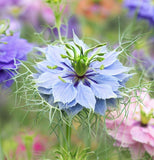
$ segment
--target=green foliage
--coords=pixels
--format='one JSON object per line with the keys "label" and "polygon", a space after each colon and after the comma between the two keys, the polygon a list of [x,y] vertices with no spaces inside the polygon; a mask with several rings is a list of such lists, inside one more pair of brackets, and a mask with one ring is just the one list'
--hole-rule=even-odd
{"label": "green foliage", "polygon": [[57,154],[55,158],[57,159],[55,160],[67,160],[65,159],[70,160],[88,160],[88,156],[91,154],[93,154],[93,152],[90,152],[89,148],[84,148],[84,149],[81,147],[75,147],[74,145],[73,150],[69,151],[64,149],[65,148],[60,148],[60,149],[55,151],[56,155]]}

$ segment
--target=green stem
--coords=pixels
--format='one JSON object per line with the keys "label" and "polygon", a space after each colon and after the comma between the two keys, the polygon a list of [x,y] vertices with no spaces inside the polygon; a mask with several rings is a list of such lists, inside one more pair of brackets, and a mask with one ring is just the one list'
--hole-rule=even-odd
{"label": "green stem", "polygon": [[71,147],[71,124],[66,124],[66,138],[67,150],[70,151]]}
{"label": "green stem", "polygon": [[62,148],[60,147],[64,146],[64,141],[63,138],[64,140],[63,130],[62,132],[63,126],[61,123],[59,126],[59,147]]}
{"label": "green stem", "polygon": [[31,160],[32,159],[32,155],[31,152],[33,151],[28,150],[27,152],[28,160]]}
{"label": "green stem", "polygon": [[87,148],[91,148],[91,136],[89,132],[87,136],[87,132],[85,132],[85,137],[86,135],[85,140],[85,144]]}
{"label": "green stem", "polygon": [[60,26],[58,26],[57,30],[58,28],[58,34],[60,42],[63,44],[63,42],[60,30]]}
{"label": "green stem", "polygon": [[0,160],[4,160],[3,151],[2,150],[2,146],[1,135],[0,138]]}

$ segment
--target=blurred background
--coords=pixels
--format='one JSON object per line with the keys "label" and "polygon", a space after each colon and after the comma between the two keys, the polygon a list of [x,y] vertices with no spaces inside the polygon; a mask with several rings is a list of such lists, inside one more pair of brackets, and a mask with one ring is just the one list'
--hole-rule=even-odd
{"label": "blurred background", "polygon": [[[141,0],[134,2],[127,0],[63,0],[59,9],[64,11],[61,18],[61,29],[60,29],[63,39],[71,39],[73,34],[72,30],[88,44],[92,46],[99,42],[103,43],[106,42],[112,49],[119,45],[125,52],[118,58],[127,66],[134,67],[135,76],[128,82],[127,86],[133,87],[140,83],[140,87],[144,87],[147,83],[151,93],[151,97],[153,97],[152,93],[154,86],[153,80],[154,78],[154,5],[151,0],[146,7],[139,8]],[[3,153],[8,156],[7,159],[20,159],[22,160],[27,159],[25,155],[25,145],[33,145],[33,148],[29,152],[34,155],[32,159],[54,159],[53,153],[58,145],[57,140],[57,136],[49,122],[48,112],[37,111],[37,109],[32,111],[28,109],[29,106],[23,107],[25,102],[20,102],[20,96],[24,96],[22,91],[16,98],[16,92],[17,82],[14,82],[10,88],[4,89],[1,86],[0,95],[0,152],[3,148]],[[51,6],[42,0],[0,0],[0,24],[3,19],[8,19],[10,22],[10,27],[8,32],[20,32],[20,36],[36,46],[42,46],[58,40],[58,35],[55,23],[55,13],[56,8],[53,4]],[[83,147],[90,146],[89,157],[88,160],[92,159],[107,160],[130,160],[131,158],[129,151],[125,149],[116,147],[113,146],[114,140],[106,134],[104,124],[100,125],[98,132],[92,135],[92,142],[89,142],[91,137],[87,136],[87,132],[89,132],[89,127],[86,121],[81,125],[77,119],[74,124],[72,139],[72,145]],[[40,55],[40,53],[33,53],[28,55],[29,67],[32,68],[33,63]],[[21,65],[19,72],[24,70]],[[18,87],[23,85],[21,80]],[[149,160],[148,154],[145,159]],[[91,153],[94,149],[95,154]],[[142,81],[139,80],[142,75]],[[95,123],[92,118],[91,122]],[[92,129],[96,131],[96,127]]]}

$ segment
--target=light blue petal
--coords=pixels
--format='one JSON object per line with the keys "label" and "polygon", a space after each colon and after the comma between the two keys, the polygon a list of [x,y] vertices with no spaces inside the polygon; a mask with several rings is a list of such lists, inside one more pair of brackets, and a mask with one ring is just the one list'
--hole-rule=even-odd
{"label": "light blue petal", "polygon": [[[61,64],[63,68],[66,72],[66,73],[72,71],[70,72],[74,71],[74,67],[73,69],[71,62],[69,61],[71,60],[65,59],[65,62],[61,62]],[[67,72],[67,70],[68,70],[68,71]]]}
{"label": "light blue petal", "polygon": [[106,102],[106,100],[98,99],[96,99],[96,101],[95,112],[99,114],[104,116],[107,109]]}
{"label": "light blue petal", "polygon": [[108,51],[107,46],[105,44],[104,46],[96,48],[92,51],[88,53],[88,58],[95,54],[96,54],[97,51],[99,51],[99,53],[107,53]]}
{"label": "light blue petal", "polygon": [[114,55],[116,55],[116,57],[121,53],[123,53],[121,51],[117,51],[117,48],[113,50],[107,50],[106,54],[104,54],[104,57],[105,59],[113,56]]}
{"label": "light blue petal", "polygon": [[61,103],[63,102],[58,102],[58,105],[60,110],[63,109],[67,108],[67,104]]}
{"label": "light blue petal", "polygon": [[93,92],[96,97],[102,99],[117,98],[117,96],[113,91],[111,86],[104,84],[97,84],[91,81],[90,84],[91,82],[91,88]]}
{"label": "light blue petal", "polygon": [[[100,47],[100,53],[104,53],[108,53],[108,50],[107,45],[103,45],[105,46]],[[103,56],[105,57],[106,54]]]}
{"label": "light blue petal", "polygon": [[41,97],[45,98],[43,99],[48,102],[49,96],[51,95],[45,95],[47,94],[38,93],[42,96]]}
{"label": "light blue petal", "polygon": [[60,75],[49,73],[51,72],[46,72],[42,74],[41,74],[37,80],[36,78],[36,82],[37,86],[47,88],[49,89],[52,88],[53,85],[59,81],[59,80],[58,76]]}
{"label": "light blue petal", "polygon": [[77,104],[76,105],[68,109],[64,109],[64,112],[65,110],[68,115],[73,117],[74,116],[80,112],[83,108],[81,105]]}
{"label": "light blue petal", "polygon": [[[33,67],[37,70],[37,74],[39,74],[39,75],[44,72],[44,70],[43,72],[41,68],[41,70],[36,66],[34,65]],[[32,75],[33,77],[33,74]]]}
{"label": "light blue petal", "polygon": [[46,53],[48,49],[48,47],[46,47],[42,48],[38,47],[33,48],[43,53]]}
{"label": "light blue petal", "polygon": [[120,83],[121,86],[125,87],[126,82],[128,81],[131,76],[129,76],[126,78],[121,82]]}
{"label": "light blue petal", "polygon": [[109,99],[106,100],[107,107],[117,107],[117,100],[113,98]]}
{"label": "light blue petal", "polygon": [[40,94],[44,99],[46,101],[51,105],[54,106],[57,104],[55,102],[54,104],[54,99],[52,94],[50,95],[48,95],[40,93]]}
{"label": "light blue petal", "polygon": [[107,52],[107,48],[105,44],[104,46],[100,47],[94,49],[88,53],[88,57],[89,59],[92,55],[96,54],[96,52],[102,53],[106,53]]}
{"label": "light blue petal", "polygon": [[99,84],[105,84],[111,86],[113,90],[114,91],[118,90],[118,89],[120,86],[117,78],[113,76],[109,75],[107,75],[97,74],[93,76],[89,76],[88,78],[98,83]]}
{"label": "light blue petal", "polygon": [[104,65],[104,67],[107,67],[113,64],[117,59],[117,56],[121,53],[119,52],[113,51],[111,52],[110,52],[104,55],[105,59],[101,62],[96,61],[91,64],[92,67],[94,68],[98,68],[102,65]]}
{"label": "light blue petal", "polygon": [[48,95],[51,95],[52,93],[52,89],[47,89],[42,87],[38,87],[39,94],[40,93]]}
{"label": "light blue petal", "polygon": [[104,75],[103,81],[102,84],[111,86],[113,91],[119,90],[118,89],[120,86],[118,82],[117,78],[114,77],[109,75]]}
{"label": "light blue petal", "polygon": [[59,80],[59,82],[53,86],[53,90],[54,102],[61,102],[65,104],[65,103],[69,103],[74,100],[77,94],[77,90],[76,89],[73,85],[74,84],[69,83],[65,83]]}
{"label": "light blue petal", "polygon": [[94,94],[91,89],[90,87],[84,85],[82,84],[84,83],[80,82],[77,87],[77,93],[76,102],[80,104],[80,105],[85,107],[86,108],[92,109],[94,110],[96,102],[96,100]]}
{"label": "light blue petal", "polygon": [[67,59],[63,59],[61,56],[61,54],[66,55],[66,52],[64,46],[53,46],[51,45],[47,47],[48,48],[42,49],[40,48],[39,50],[46,54],[46,56],[47,60],[38,63],[38,67],[39,69],[45,71],[43,70],[48,69],[47,66],[55,66],[63,68],[64,66],[65,68],[67,67],[63,65],[62,62],[64,62],[70,66],[71,66],[71,62]]}
{"label": "light blue petal", "polygon": [[88,47],[83,41],[79,39],[75,33],[73,31],[73,41],[77,44],[82,47],[84,53],[88,48]]}
{"label": "light blue petal", "polygon": [[121,86],[125,86],[125,83],[135,74],[126,74],[122,73],[124,74],[115,75],[116,79],[117,77],[119,81],[119,83]]}
{"label": "light blue petal", "polygon": [[122,98],[121,92],[117,90],[118,91],[114,91],[114,92],[117,96],[117,98]]}
{"label": "light blue petal", "polygon": [[118,52],[115,51],[111,52],[110,53],[105,55],[105,56],[109,55],[109,56],[105,58],[102,62],[102,65],[103,63],[104,67],[107,67],[113,64],[117,59],[117,56],[122,52]]}
{"label": "light blue petal", "polygon": [[48,103],[53,106],[55,106],[54,99],[53,95],[50,95],[48,99]]}
{"label": "light blue petal", "polygon": [[128,74],[123,73],[113,76],[115,77],[121,82],[126,79],[131,77],[135,74]]}
{"label": "light blue petal", "polygon": [[33,73],[31,76],[35,79],[39,78],[40,74],[38,73]]}
{"label": "light blue petal", "polygon": [[74,99],[73,101],[69,103],[65,103],[65,104],[61,102],[58,102],[59,109],[66,109],[72,107],[76,105],[76,101]]}
{"label": "light blue petal", "polygon": [[131,68],[125,67],[119,62],[119,60],[118,60],[111,65],[112,66],[107,67],[102,70],[99,70],[99,73],[106,75],[115,75],[120,74],[124,72],[128,72],[130,69]]}
{"label": "light blue petal", "polygon": [[39,68],[39,71],[44,72],[50,72],[54,73],[61,72],[61,70],[53,69],[49,69],[48,66],[52,67],[56,65],[51,62],[44,60],[46,61],[38,62],[37,65],[37,71]]}
{"label": "light blue petal", "polygon": [[62,67],[61,62],[65,61],[61,56],[61,54],[66,55],[66,52],[64,46],[48,46],[48,51],[47,49],[46,56],[47,60],[51,62],[53,65],[53,66],[56,65],[59,67]]}

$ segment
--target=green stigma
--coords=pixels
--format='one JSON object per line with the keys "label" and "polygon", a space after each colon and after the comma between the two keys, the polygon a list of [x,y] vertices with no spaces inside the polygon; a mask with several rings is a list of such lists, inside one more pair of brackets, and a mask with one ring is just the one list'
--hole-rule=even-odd
{"label": "green stigma", "polygon": [[[66,50],[66,54],[68,55],[61,55],[62,58],[68,58],[71,62],[72,66],[74,69],[77,75],[80,77],[84,76],[88,69],[90,64],[95,61],[102,62],[104,59],[104,53],[101,53],[100,51],[100,47],[104,46],[106,44],[101,44],[97,45],[94,47],[90,48],[85,51],[83,51],[83,48],[77,44],[75,43],[74,42],[75,46],[69,44],[65,44]],[[97,49],[94,54],[90,57],[87,55],[95,49]],[[101,71],[103,69],[103,65],[101,65],[100,67]],[[72,55],[71,53],[70,55],[70,51],[74,54]]]}
{"label": "green stigma", "polygon": [[81,77],[82,76],[84,75],[89,67],[88,63],[87,65],[86,62],[86,57],[81,57],[83,58],[79,57],[78,56],[76,63],[72,63],[73,66],[75,71],[76,71],[76,74]]}

